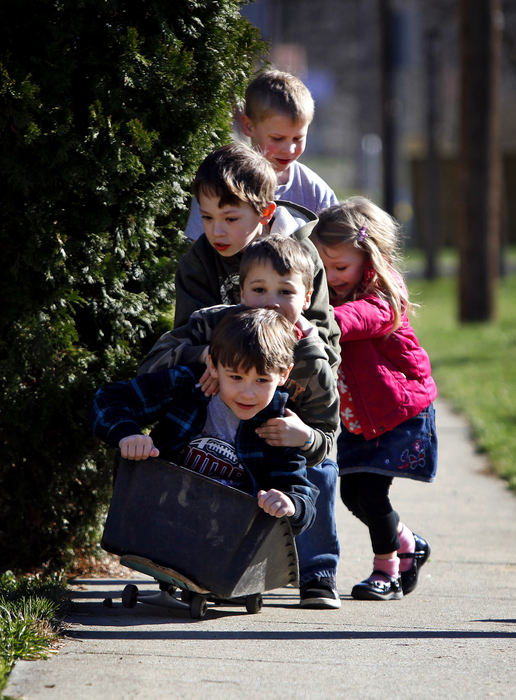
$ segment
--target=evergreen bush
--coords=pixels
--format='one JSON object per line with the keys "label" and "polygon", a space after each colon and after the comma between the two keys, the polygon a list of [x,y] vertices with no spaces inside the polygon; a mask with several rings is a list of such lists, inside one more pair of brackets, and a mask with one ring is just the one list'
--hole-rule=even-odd
{"label": "evergreen bush", "polygon": [[16,0],[0,25],[1,243],[4,263],[0,281],[0,389],[3,395],[0,422],[0,570],[42,567],[55,569],[67,563],[78,548],[91,547],[98,537],[99,514],[107,503],[111,484],[111,455],[92,438],[87,408],[97,385],[130,375],[158,332],[160,315],[173,299],[173,277],[177,260],[185,245],[181,232],[189,208],[189,184],[200,161],[211,148],[229,140],[232,104],[241,95],[263,47],[254,28],[239,15],[240,0],[134,0]]}

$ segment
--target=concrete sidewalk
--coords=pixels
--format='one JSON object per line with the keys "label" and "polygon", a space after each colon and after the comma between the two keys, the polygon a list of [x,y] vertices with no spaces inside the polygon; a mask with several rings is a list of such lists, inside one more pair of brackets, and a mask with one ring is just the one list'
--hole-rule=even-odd
{"label": "concrete sidewalk", "polygon": [[[303,610],[297,607],[297,591],[288,587],[266,595],[261,614],[249,615],[242,607],[211,607],[205,620],[192,621],[186,612],[173,617],[155,608],[139,605],[133,610],[124,609],[117,600],[112,610],[101,606],[106,595],[119,596],[127,580],[90,579],[74,582],[74,604],[68,633],[58,653],[47,661],[17,663],[4,694],[11,697],[35,698],[114,699],[137,698],[234,699],[354,698],[375,700],[389,698],[507,698],[516,696],[516,498],[505,489],[503,482],[486,474],[485,460],[473,451],[465,422],[440,401],[437,405],[440,458],[436,483],[431,485],[397,479],[392,489],[392,501],[407,525],[430,541],[433,555],[421,571],[418,589],[401,601],[361,602],[350,599],[351,586],[370,573],[372,558],[366,529],[338,503],[339,530],[342,550],[338,583],[342,599],[341,610]],[[141,589],[155,590],[155,584],[142,575],[132,579]]]}

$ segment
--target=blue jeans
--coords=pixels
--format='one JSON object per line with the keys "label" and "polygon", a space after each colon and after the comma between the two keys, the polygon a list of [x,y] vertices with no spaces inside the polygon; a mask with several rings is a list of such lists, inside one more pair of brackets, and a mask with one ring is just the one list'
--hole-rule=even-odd
{"label": "blue jeans", "polygon": [[307,468],[307,474],[309,479],[320,491],[316,504],[317,512],[314,524],[307,530],[295,538],[299,561],[300,586],[304,585],[314,578],[329,577],[335,579],[340,552],[335,516],[335,504],[337,488],[338,470],[337,464],[332,460],[327,458],[319,465]]}

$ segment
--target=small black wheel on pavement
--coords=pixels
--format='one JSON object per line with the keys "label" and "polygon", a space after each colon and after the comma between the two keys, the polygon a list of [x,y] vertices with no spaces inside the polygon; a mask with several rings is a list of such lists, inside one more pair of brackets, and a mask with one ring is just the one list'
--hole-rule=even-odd
{"label": "small black wheel on pavement", "polygon": [[138,589],[136,585],[132,584],[127,584],[124,589],[122,593],[122,603],[123,607],[128,608],[134,608],[137,603]]}
{"label": "small black wheel on pavement", "polygon": [[205,617],[207,610],[207,601],[205,596],[198,594],[194,594],[191,599],[190,604],[190,616],[195,619],[201,619]]}
{"label": "small black wheel on pavement", "polygon": [[106,597],[103,601],[103,606],[108,608],[112,608],[113,606],[113,599],[110,597]]}
{"label": "small black wheel on pavement", "polygon": [[247,595],[245,602],[245,606],[248,613],[253,614],[259,613],[261,611],[263,602],[262,596],[260,593],[248,596]]}

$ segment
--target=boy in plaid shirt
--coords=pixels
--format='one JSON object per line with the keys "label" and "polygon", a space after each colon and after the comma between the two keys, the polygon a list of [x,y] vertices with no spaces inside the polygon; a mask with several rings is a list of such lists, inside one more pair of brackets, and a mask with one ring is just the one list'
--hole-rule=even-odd
{"label": "boy in plaid shirt", "polygon": [[[198,381],[205,368],[180,366],[139,376],[130,381],[111,384],[97,391],[92,406],[92,420],[94,433],[109,444],[120,449],[122,458],[140,460],[160,456],[257,496],[258,506],[274,517],[289,517],[294,533],[298,534],[309,527],[314,520],[317,490],[306,478],[306,462],[300,448],[270,446],[256,432],[256,428],[272,417],[284,415],[288,394],[279,389],[286,381],[293,364],[293,352],[296,341],[292,324],[274,310],[237,307],[217,325],[210,343],[209,369],[220,385],[218,395],[206,398]],[[159,421],[149,436],[142,433],[142,427]]]}

